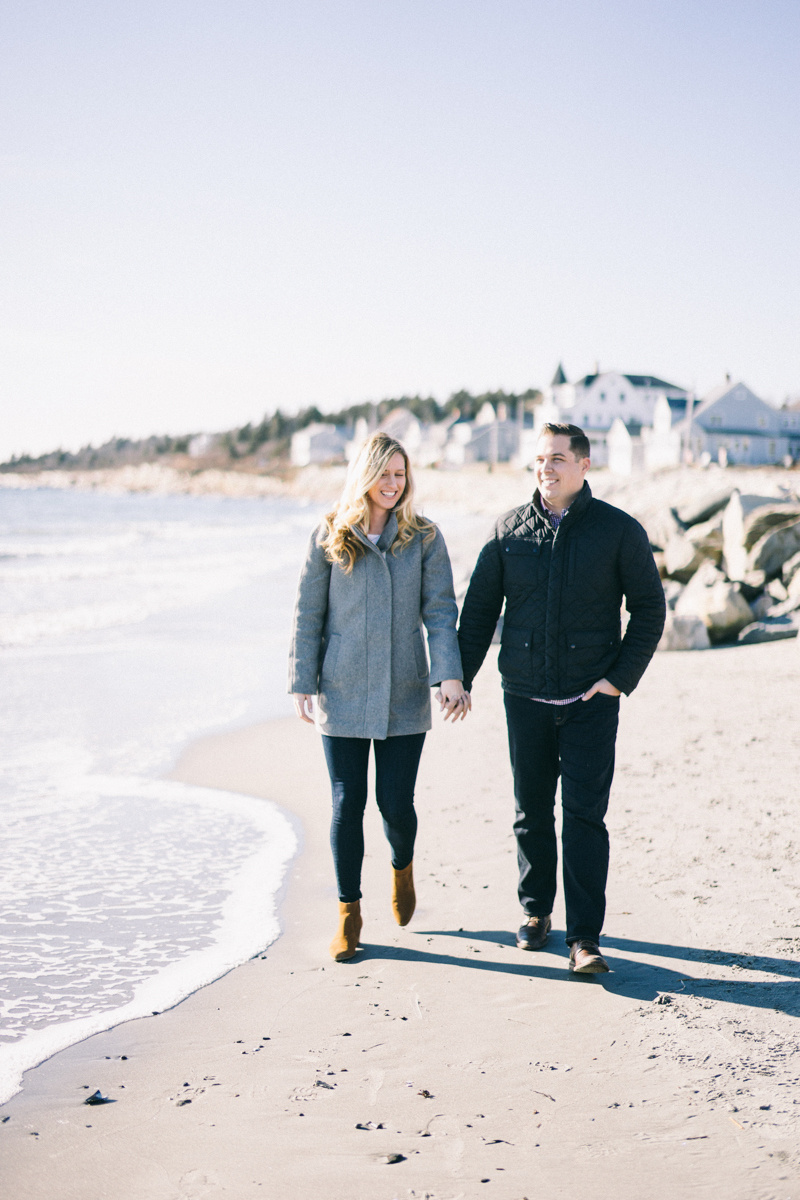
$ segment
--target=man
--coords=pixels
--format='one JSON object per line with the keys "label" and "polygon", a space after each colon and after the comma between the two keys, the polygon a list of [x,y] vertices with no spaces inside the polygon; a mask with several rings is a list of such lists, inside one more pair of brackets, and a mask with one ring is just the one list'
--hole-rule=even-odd
{"label": "man", "polygon": [[[505,600],[505,611],[498,665],[502,676],[515,795],[520,898],[525,920],[517,935],[517,945],[524,950],[542,950],[549,934],[556,887],[557,850],[554,810],[556,788],[560,775],[563,807],[562,850],[570,970],[585,974],[609,970],[599,950],[608,866],[608,836],[604,821],[613,774],[620,694],[634,690],[655,651],[665,620],[664,592],[644,528],[626,513],[593,497],[585,478],[590,465],[590,443],[580,428],[570,424],[545,424],[537,443],[535,469],[538,487],[530,502],[501,516],[480,555],[465,599],[459,630],[464,686],[468,691],[485,657]],[[630,618],[622,640],[620,614],[623,595]]]}

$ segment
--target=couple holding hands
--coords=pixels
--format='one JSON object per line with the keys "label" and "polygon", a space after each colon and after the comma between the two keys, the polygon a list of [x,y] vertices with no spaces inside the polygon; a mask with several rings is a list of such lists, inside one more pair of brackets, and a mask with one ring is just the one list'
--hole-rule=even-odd
{"label": "couple holding hands", "polygon": [[[445,719],[465,719],[471,708],[470,688],[490,646],[504,603],[505,612],[500,659],[515,791],[520,900],[525,918],[516,936],[519,948],[536,951],[546,945],[556,887],[555,793],[561,776],[563,813],[562,848],[570,969],[581,973],[607,971],[598,943],[604,916],[609,843],[604,820],[612,778],[620,693],[633,690],[656,649],[664,621],[664,593],[646,534],[634,518],[594,498],[584,479],[590,464],[588,439],[575,425],[543,425],[536,452],[537,489],[530,502],[500,517],[475,566],[459,624],[449,557],[441,531],[414,510],[412,469],[403,446],[382,432],[371,435],[352,462],[341,499],[313,533],[299,581],[289,667],[289,686],[298,716],[319,728],[331,781],[333,804],[331,840],[339,898],[339,925],[329,950],[336,962],[353,958],[359,945],[363,827],[370,746],[374,748],[376,797],[391,850],[393,913],[399,925],[407,925],[414,912],[413,852],[417,826],[413,792],[426,732],[431,726],[431,685]],[[630,616],[624,639],[620,635],[620,607],[624,595]]]}

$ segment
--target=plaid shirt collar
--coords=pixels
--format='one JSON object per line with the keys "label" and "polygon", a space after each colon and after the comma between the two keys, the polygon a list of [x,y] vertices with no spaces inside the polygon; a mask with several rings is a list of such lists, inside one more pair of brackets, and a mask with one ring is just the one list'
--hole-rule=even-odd
{"label": "plaid shirt collar", "polygon": [[569,511],[568,507],[559,515],[549,508],[541,494],[540,496],[542,508],[549,520],[554,531],[557,530],[560,524]]}

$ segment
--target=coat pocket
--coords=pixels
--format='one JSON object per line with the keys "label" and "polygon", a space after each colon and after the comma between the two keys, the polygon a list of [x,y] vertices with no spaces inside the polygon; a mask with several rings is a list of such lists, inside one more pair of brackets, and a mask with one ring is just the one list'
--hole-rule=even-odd
{"label": "coat pocket", "polygon": [[581,683],[590,675],[600,678],[616,659],[619,648],[619,635],[614,631],[579,631],[567,633],[565,637],[567,656],[567,677],[570,688],[573,684]]}
{"label": "coat pocket", "polygon": [[320,676],[321,680],[329,683],[334,682],[341,643],[341,635],[337,634],[332,634],[329,638],[324,657]]}
{"label": "coat pocket", "polygon": [[413,642],[417,676],[418,679],[427,681],[429,676],[429,667],[422,632],[418,629],[413,636]]}
{"label": "coat pocket", "polygon": [[510,680],[530,680],[532,665],[532,634],[527,630],[509,627],[504,624],[502,635],[501,648],[498,660],[498,666],[502,676]]}

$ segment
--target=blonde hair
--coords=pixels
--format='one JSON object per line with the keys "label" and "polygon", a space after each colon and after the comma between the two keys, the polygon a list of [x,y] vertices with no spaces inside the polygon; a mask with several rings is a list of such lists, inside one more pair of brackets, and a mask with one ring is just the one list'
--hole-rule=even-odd
{"label": "blonde hair", "polygon": [[381,431],[371,435],[361,447],[349,468],[343,493],[335,508],[324,517],[325,534],[321,541],[328,559],[349,574],[358,559],[368,551],[353,531],[358,528],[364,535],[369,531],[370,515],[368,492],[379,481],[395,454],[401,454],[405,463],[406,483],[400,498],[392,510],[397,518],[398,532],[392,546],[393,554],[407,545],[417,533],[423,533],[427,542],[435,536],[435,526],[415,512],[413,505],[413,478],[407,453],[400,443]]}

